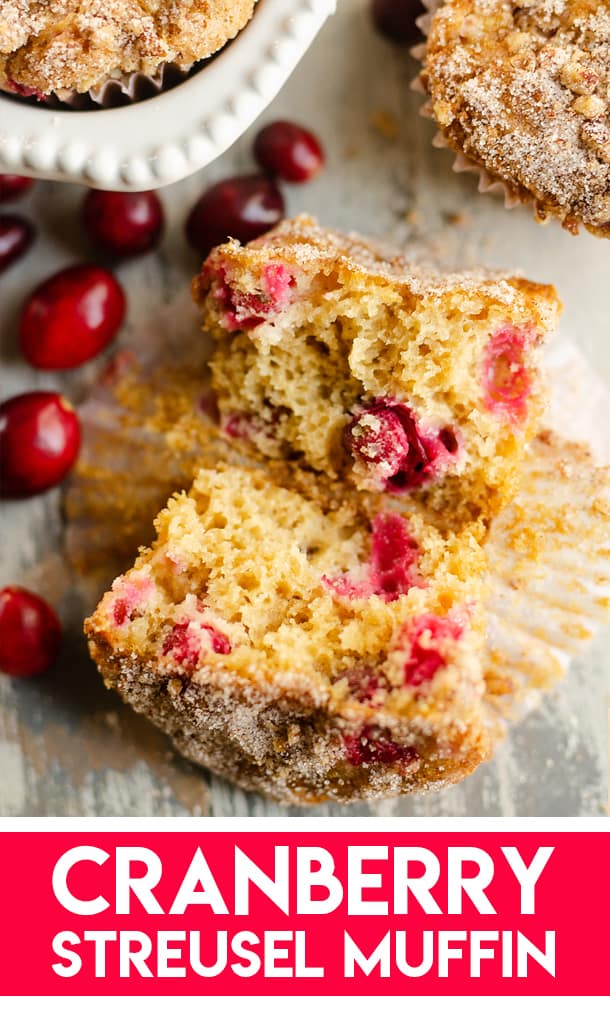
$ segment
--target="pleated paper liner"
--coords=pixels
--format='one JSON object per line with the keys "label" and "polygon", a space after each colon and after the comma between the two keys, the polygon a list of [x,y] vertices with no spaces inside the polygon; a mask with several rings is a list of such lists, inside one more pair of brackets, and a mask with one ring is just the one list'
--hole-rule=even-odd
{"label": "pleated paper liner", "polygon": [[51,96],[49,104],[58,108],[69,108],[80,111],[115,108],[146,100],[153,98],[185,81],[191,74],[199,72],[210,62],[209,58],[189,67],[181,67],[174,63],[163,63],[152,76],[139,72],[110,79],[91,89],[84,94],[68,93],[58,96]]}
{"label": "pleated paper liner", "polygon": [[[433,146],[439,149],[450,150],[454,155],[452,170],[457,174],[466,173],[475,174],[478,178],[478,192],[483,193],[493,193],[503,198],[505,209],[512,209],[519,206],[529,206],[535,218],[541,223],[548,219],[535,197],[526,193],[525,189],[512,187],[505,181],[492,174],[483,166],[471,160],[463,153],[455,151],[448,142],[444,134],[439,129],[432,141]],[[417,18],[417,24],[423,34],[427,39],[435,11],[442,5],[442,0],[420,0],[428,12]],[[412,47],[411,54],[422,65],[426,51],[426,42]],[[428,98],[420,108],[420,115],[436,123],[432,110],[432,103]],[[410,85],[415,92],[427,96],[427,92],[420,73]]]}
{"label": "pleated paper liner", "polygon": [[[489,635],[484,659],[491,718],[516,719],[564,675],[573,656],[583,651],[588,640],[610,619],[610,472],[593,461],[593,447],[601,458],[610,462],[610,396],[574,346],[559,339],[547,356],[553,397],[547,427],[534,441],[527,460],[518,497],[493,524],[487,545],[492,589],[488,607]],[[80,462],[65,497],[67,559],[76,573],[86,608],[91,609],[116,575],[131,566],[139,546],[151,543],[154,517],[174,491],[188,487],[197,468],[230,458],[237,462],[242,458],[217,434],[206,376],[208,350],[204,340],[188,341],[176,331],[175,320],[185,316],[177,308],[167,314],[174,326],[159,321],[157,336],[165,332],[163,355],[158,357],[160,343],[147,334],[147,355],[122,354],[81,411],[85,434]],[[553,431],[555,412],[562,422]]]}

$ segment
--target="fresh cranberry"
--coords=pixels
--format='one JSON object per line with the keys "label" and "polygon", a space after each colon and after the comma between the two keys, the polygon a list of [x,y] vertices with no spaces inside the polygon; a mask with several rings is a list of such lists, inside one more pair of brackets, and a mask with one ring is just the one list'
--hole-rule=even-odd
{"label": "fresh cranberry", "polygon": [[394,763],[409,764],[416,760],[419,755],[414,747],[401,745],[394,742],[385,730],[375,730],[371,727],[366,727],[360,734],[346,735],[344,739],[347,761],[354,767],[372,764],[390,764]]}
{"label": "fresh cranberry", "polygon": [[26,193],[33,185],[33,179],[18,175],[6,174],[0,175],[0,203],[13,201],[18,199]]}
{"label": "fresh cranberry", "polygon": [[80,444],[80,427],[77,415],[71,405],[57,393],[37,391],[16,396],[0,404],[0,496],[7,498],[29,497],[44,491],[60,483],[76,460]]}
{"label": "fresh cranberry", "polygon": [[424,4],[419,0],[372,0],[371,9],[373,21],[376,28],[386,39],[397,44],[415,43],[422,38],[422,34],[415,21],[425,12]]}
{"label": "fresh cranberry", "polygon": [[276,121],[263,128],[257,135],[254,146],[254,154],[258,163],[263,170],[288,182],[301,183],[311,180],[322,168],[325,160],[323,148],[315,135],[303,127],[288,121]]}
{"label": "fresh cranberry", "polygon": [[206,190],[192,209],[186,224],[186,232],[189,243],[205,258],[215,246],[225,242],[230,237],[237,239],[244,244],[264,234],[283,218],[285,209],[283,197],[275,182],[266,176],[252,175],[226,179]]}
{"label": "fresh cranberry", "polygon": [[33,242],[35,234],[34,228],[30,222],[19,215],[9,214],[1,214],[0,219],[0,273],[25,254]]}
{"label": "fresh cranberry", "polygon": [[105,253],[120,257],[134,257],[148,252],[156,246],[162,233],[164,224],[164,213],[160,198],[153,192],[127,193],[91,190],[85,197],[82,211],[84,228],[92,242]]}
{"label": "fresh cranberry", "polygon": [[111,273],[94,265],[79,265],[62,270],[44,282],[32,293],[25,306],[21,317],[19,334],[22,351],[29,362],[37,368],[50,370],[72,368],[82,364],[101,352],[114,338],[124,318],[126,303],[122,288]]}
{"label": "fresh cranberry", "polygon": [[18,586],[10,586],[0,590],[0,670],[11,676],[20,677],[31,677],[42,673],[51,665],[57,656],[61,642],[61,628],[60,623],[53,609],[39,596]]}

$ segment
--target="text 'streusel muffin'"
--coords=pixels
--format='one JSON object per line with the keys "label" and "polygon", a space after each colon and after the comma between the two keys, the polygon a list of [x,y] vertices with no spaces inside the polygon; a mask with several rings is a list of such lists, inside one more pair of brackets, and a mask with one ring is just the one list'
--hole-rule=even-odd
{"label": "text 'streusel muffin'", "polygon": [[555,215],[569,231],[577,232],[580,223],[597,236],[610,237],[610,0],[448,0],[437,9],[431,22],[421,78],[431,100],[430,109],[448,145],[504,184],[511,195],[524,202],[533,201],[539,220]]}
{"label": "text 'streusel muffin'", "polygon": [[145,3],[134,3],[128,0],[28,0],[2,0],[0,7],[0,88],[22,95],[56,95],[60,97],[86,92],[110,79],[129,75],[136,72],[153,75],[163,63],[172,63],[184,69],[216,52],[239,32],[252,16],[255,0],[149,0]]}

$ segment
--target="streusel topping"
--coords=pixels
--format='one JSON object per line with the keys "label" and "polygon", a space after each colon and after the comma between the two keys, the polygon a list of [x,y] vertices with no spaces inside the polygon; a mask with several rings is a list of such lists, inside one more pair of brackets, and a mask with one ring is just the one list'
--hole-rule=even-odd
{"label": "streusel topping", "polygon": [[164,62],[173,62],[185,68],[215,52],[240,31],[252,15],[256,0],[83,0],[3,0],[0,6],[0,86],[23,93],[31,90],[42,94],[86,91],[110,77],[137,72],[152,73]]}
{"label": "streusel topping", "polygon": [[610,90],[610,0],[448,0],[433,17],[422,78],[431,96],[431,109],[450,146],[459,151],[507,184],[508,188],[525,201],[534,198],[540,218],[555,214],[573,232],[581,222],[592,232],[610,237],[610,124],[608,103]]}

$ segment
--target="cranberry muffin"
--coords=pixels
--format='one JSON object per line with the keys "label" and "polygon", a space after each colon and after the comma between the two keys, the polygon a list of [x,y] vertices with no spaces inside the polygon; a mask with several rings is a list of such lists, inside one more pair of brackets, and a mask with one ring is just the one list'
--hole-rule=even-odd
{"label": "cranberry muffin", "polygon": [[145,3],[134,3],[129,0],[31,0],[4,0],[0,6],[0,88],[22,95],[48,96],[52,93],[62,98],[98,87],[110,79],[121,78],[137,72],[152,76],[163,64],[171,63],[186,70],[195,62],[212,55],[241,30],[252,16],[255,0],[149,0]]}
{"label": "cranberry muffin", "polygon": [[181,753],[239,784],[283,802],[304,803],[378,797],[423,790],[460,780],[489,755],[494,730],[484,700],[485,685],[481,670],[484,554],[471,530],[443,536],[420,517],[400,514],[387,497],[362,495],[295,469],[271,465],[269,469],[230,465],[200,470],[189,493],[176,495],[156,520],[157,540],[124,576],[119,577],[86,624],[91,653],[108,686],[170,735]]}
{"label": "cranberry muffin", "polygon": [[537,218],[557,217],[569,231],[576,232],[581,224],[598,237],[610,237],[610,122],[609,118],[610,70],[610,0],[448,0],[435,12],[429,31],[421,79],[430,97],[430,109],[448,145],[503,184],[510,195],[524,202],[534,202]]}
{"label": "cranberry muffin", "polygon": [[311,218],[298,217],[246,247],[233,240],[211,252],[194,284],[194,295],[203,312],[204,328],[216,341],[211,366],[224,435],[264,457],[299,458],[301,464],[360,489],[407,498],[429,509],[438,524],[456,525],[495,514],[512,495],[524,451],[537,426],[545,400],[539,370],[541,343],[557,322],[560,304],[553,288],[516,277],[476,271],[447,274],[377,249],[371,242],[321,229]]}

